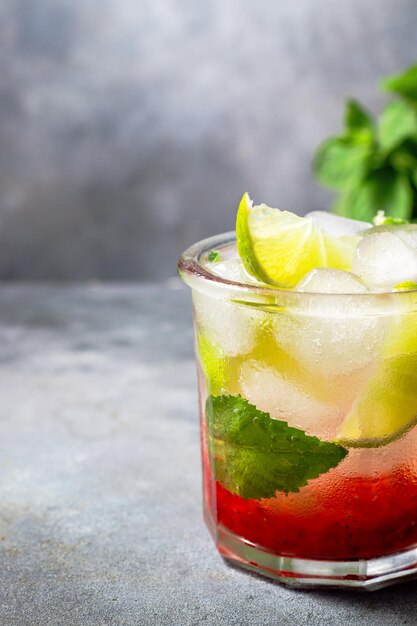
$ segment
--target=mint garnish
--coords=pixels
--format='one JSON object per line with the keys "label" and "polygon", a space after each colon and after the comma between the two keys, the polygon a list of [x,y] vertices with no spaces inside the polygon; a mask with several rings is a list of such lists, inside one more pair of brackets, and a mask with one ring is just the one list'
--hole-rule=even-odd
{"label": "mint garnish", "polygon": [[209,445],[216,479],[228,490],[246,499],[257,499],[274,497],[276,491],[286,492],[297,492],[310,481],[337,465],[349,452],[338,444],[320,441],[317,437],[310,436],[300,429],[288,426],[287,422],[272,419],[268,413],[261,411],[240,396],[225,396],[209,396],[206,402],[206,416],[209,439]]}
{"label": "mint garnish", "polygon": [[211,262],[217,262],[221,260],[220,253],[216,250],[211,250],[208,255],[208,261]]}
{"label": "mint garnish", "polygon": [[313,162],[313,170],[316,177],[322,185],[336,189],[339,194],[333,205],[333,210],[343,216],[370,222],[378,209],[386,210],[387,216],[408,220],[417,218],[417,63],[400,74],[386,78],[381,85],[384,90],[391,92],[393,99],[385,104],[378,118],[374,117],[357,101],[347,100],[344,117],[344,127],[341,133],[325,140],[319,147]]}
{"label": "mint garnish", "polygon": [[373,222],[375,226],[388,225],[402,225],[410,223],[408,220],[402,218],[390,216],[386,216],[384,210],[379,210],[375,216]]}

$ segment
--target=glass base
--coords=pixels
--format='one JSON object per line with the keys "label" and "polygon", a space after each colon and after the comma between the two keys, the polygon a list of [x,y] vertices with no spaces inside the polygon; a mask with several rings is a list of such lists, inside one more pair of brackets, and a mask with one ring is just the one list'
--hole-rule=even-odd
{"label": "glass base", "polygon": [[343,560],[326,560],[296,558],[276,555],[236,535],[222,525],[216,526],[210,516],[206,514],[206,523],[221,555],[227,560],[241,567],[273,579],[289,587],[301,589],[312,588],[340,588],[366,590],[374,590],[417,577],[417,547],[405,551],[371,559]]}

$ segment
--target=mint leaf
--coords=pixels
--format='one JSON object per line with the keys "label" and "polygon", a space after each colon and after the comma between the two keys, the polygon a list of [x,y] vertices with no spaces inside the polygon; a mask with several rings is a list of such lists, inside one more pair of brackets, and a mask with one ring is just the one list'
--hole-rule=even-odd
{"label": "mint leaf", "polygon": [[379,210],[373,219],[373,223],[375,226],[390,225],[402,225],[410,223],[405,219],[397,217],[387,216],[385,215],[385,211]]}
{"label": "mint leaf", "polygon": [[355,187],[339,196],[333,206],[333,210],[336,214],[354,219],[370,222],[379,208],[379,202],[374,191],[374,187],[372,181],[366,180]]}
{"label": "mint leaf", "polygon": [[409,222],[410,221],[402,218],[389,216],[384,218],[383,225],[401,225],[408,224]]}
{"label": "mint leaf", "polygon": [[383,210],[388,215],[408,220],[411,215],[413,204],[413,193],[408,176],[402,173],[397,172],[391,168],[386,167],[375,171],[359,184],[347,191],[338,198],[333,207],[336,213],[356,219],[371,222],[378,211]]}
{"label": "mint leaf", "polygon": [[356,100],[350,99],[346,103],[344,122],[348,134],[353,136],[359,140],[368,140],[372,139],[374,128],[372,118],[368,112]]}
{"label": "mint leaf", "polygon": [[352,209],[352,204],[351,199],[355,192],[355,188],[350,190],[344,191],[341,192],[334,202],[331,208],[332,212],[336,214],[344,217],[348,217],[354,219],[359,219],[364,221],[368,221],[366,217],[357,217],[354,213]]}
{"label": "mint leaf", "polygon": [[417,111],[406,102],[400,101],[393,101],[386,106],[383,111],[380,119],[378,131],[378,136],[381,147],[385,150],[391,150],[400,144],[405,140],[409,138],[417,139]]}
{"label": "mint leaf", "polygon": [[370,146],[362,144],[356,144],[345,138],[335,137],[324,142],[319,147],[313,162],[313,171],[315,176],[323,185],[338,189],[344,189],[356,184],[361,180],[368,170],[368,165],[370,154]]}
{"label": "mint leaf", "polygon": [[386,78],[382,82],[382,87],[387,90],[397,93],[403,97],[417,103],[417,65],[413,65],[404,72],[400,74]]}
{"label": "mint leaf", "polygon": [[387,215],[408,220],[411,216],[413,204],[413,194],[408,176],[389,168],[385,168],[376,172],[370,180],[371,192],[375,207],[380,210],[384,210]]}
{"label": "mint leaf", "polygon": [[206,417],[209,440],[209,446],[215,477],[226,489],[246,499],[257,499],[274,497],[276,490],[286,493],[297,492],[311,480],[333,468],[347,455],[347,450],[338,444],[320,441],[317,437],[310,436],[300,429],[290,427],[286,422],[272,419],[268,413],[259,410],[240,396],[209,396],[206,402]]}
{"label": "mint leaf", "polygon": [[406,141],[401,147],[393,151],[389,156],[389,160],[393,167],[397,170],[412,174],[417,173],[417,157],[414,153],[416,150],[417,145],[410,141]]}
{"label": "mint leaf", "polygon": [[[355,100],[347,100],[344,117],[345,131],[343,135],[336,137],[331,137],[320,145],[313,162],[313,173],[322,185],[336,189],[339,195],[332,209],[343,216],[370,221],[377,210],[383,209],[391,216],[417,221],[417,63],[399,74],[385,78],[381,83],[384,89],[393,93],[398,98],[386,106],[379,119],[374,121],[373,117]],[[381,181],[381,191],[374,189],[377,180]],[[389,172],[385,185],[382,180],[385,172]]]}
{"label": "mint leaf", "polygon": [[220,253],[216,250],[211,250],[208,255],[208,261],[211,262],[217,262],[221,260]]}

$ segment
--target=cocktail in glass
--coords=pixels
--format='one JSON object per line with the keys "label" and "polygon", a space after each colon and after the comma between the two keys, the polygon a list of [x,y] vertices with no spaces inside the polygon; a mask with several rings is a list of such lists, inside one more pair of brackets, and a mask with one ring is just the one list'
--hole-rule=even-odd
{"label": "cocktail in glass", "polygon": [[236,255],[234,232],[195,244],[182,255],[178,267],[183,280],[192,288],[200,405],[205,519],[219,551],[225,558],[295,587],[327,585],[373,589],[417,574],[417,427],[417,292],[340,294],[306,293],[263,286],[214,273],[207,259],[211,250],[216,249],[224,260]]}

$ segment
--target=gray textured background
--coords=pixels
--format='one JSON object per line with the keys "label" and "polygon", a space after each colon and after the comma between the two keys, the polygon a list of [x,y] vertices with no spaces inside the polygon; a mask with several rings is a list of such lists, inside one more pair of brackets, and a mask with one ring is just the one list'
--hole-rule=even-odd
{"label": "gray textured background", "polygon": [[265,0],[260,3],[236,0],[4,0],[0,1],[0,279],[58,278],[151,279],[173,275],[177,254],[195,239],[232,228],[236,204],[244,189],[260,200],[299,212],[328,206],[329,196],[311,181],[308,162],[320,139],[339,128],[343,100],[348,95],[355,95],[376,111],[383,100],[377,90],[377,79],[417,60],[417,3],[413,0],[338,0]]}

